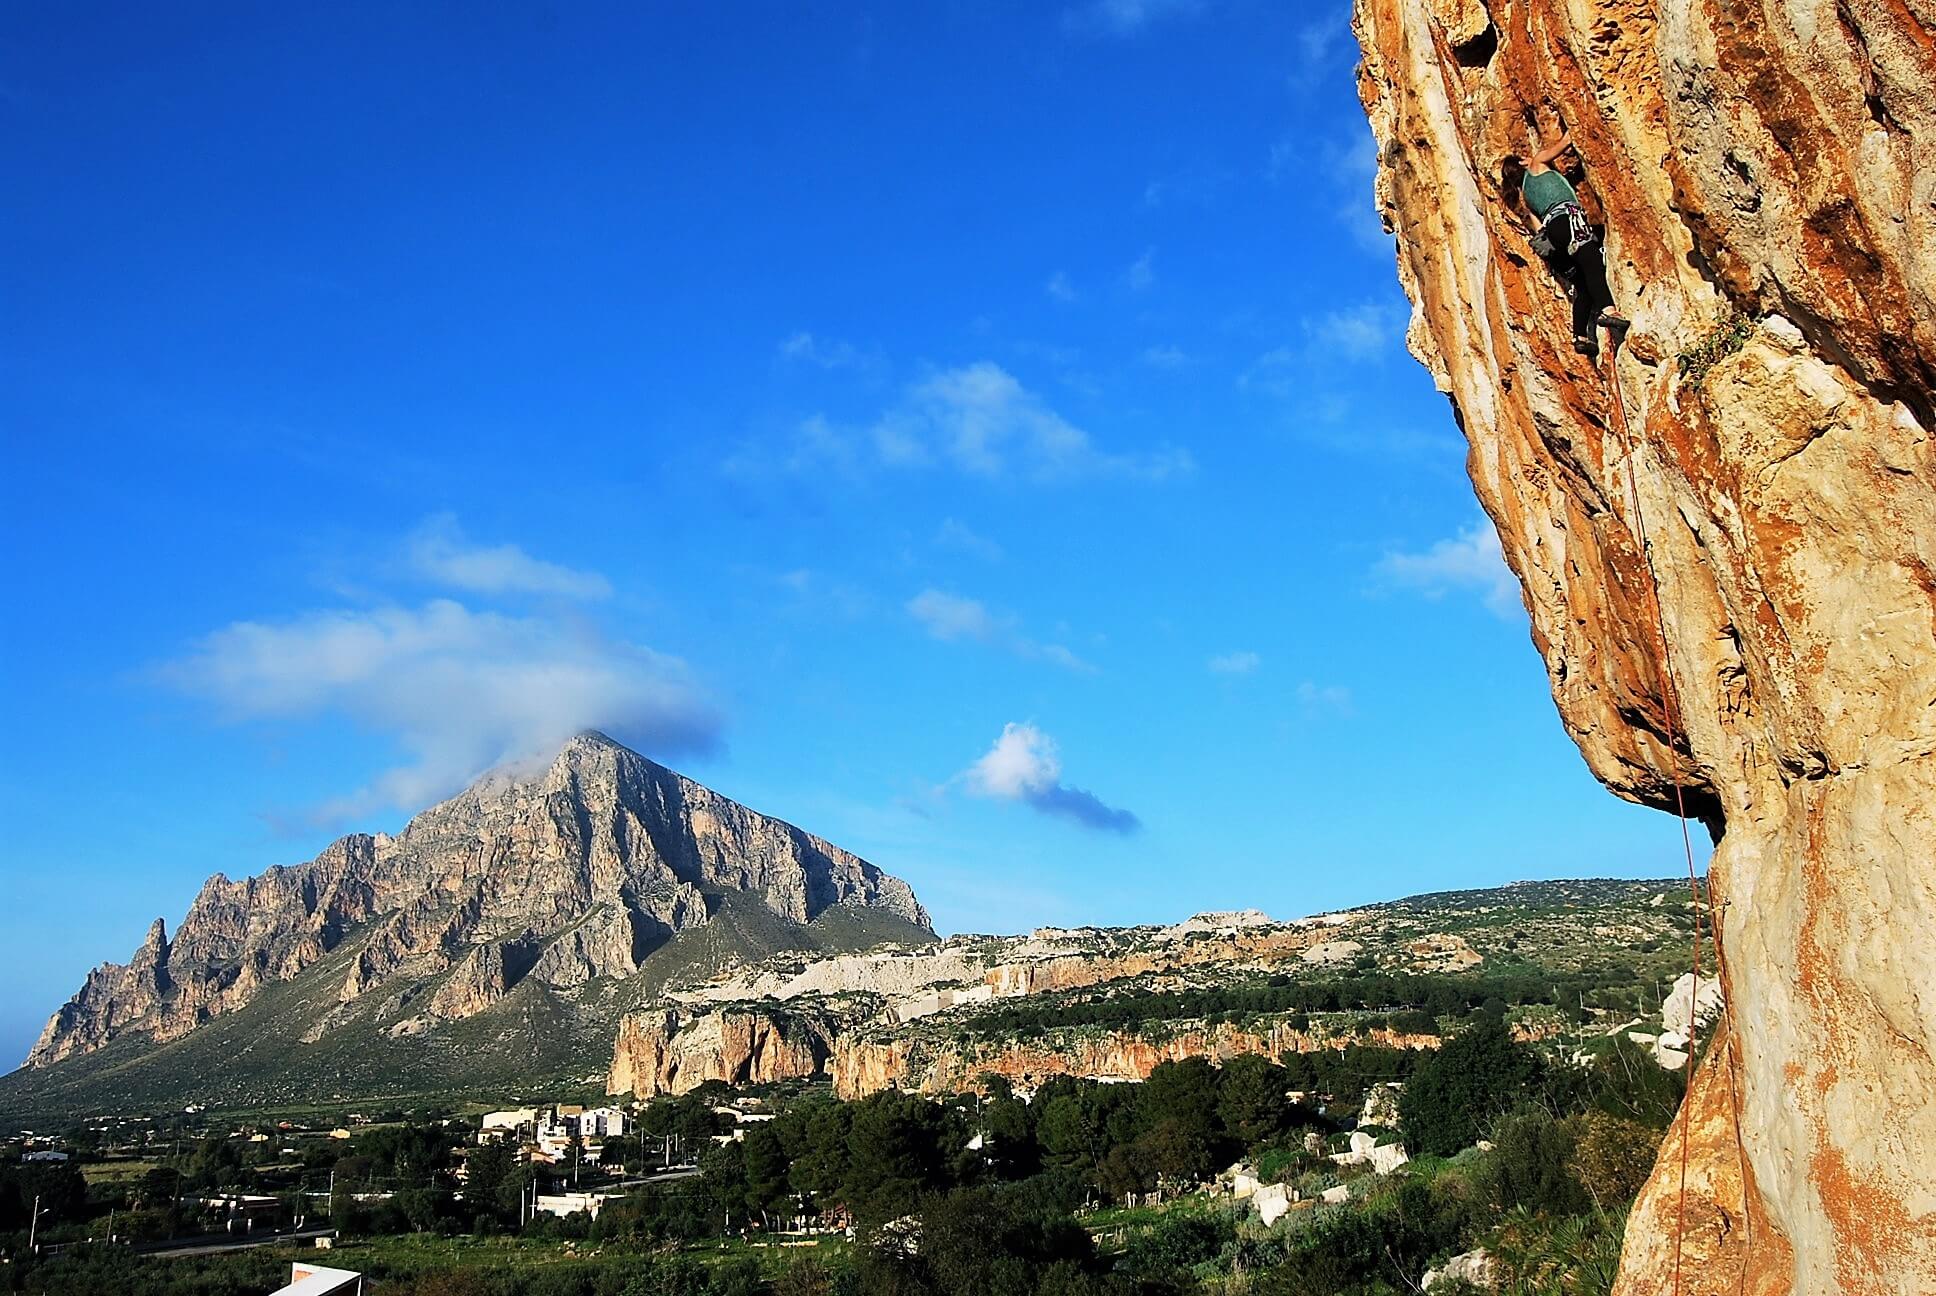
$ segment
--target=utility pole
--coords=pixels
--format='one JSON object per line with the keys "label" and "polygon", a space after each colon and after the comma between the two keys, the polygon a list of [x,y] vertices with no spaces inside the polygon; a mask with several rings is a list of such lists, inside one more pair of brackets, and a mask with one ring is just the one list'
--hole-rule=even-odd
{"label": "utility pole", "polygon": [[40,1205],[40,1194],[35,1194],[30,1221],[29,1254],[37,1254],[37,1248],[36,1241],[38,1220],[41,1214]]}

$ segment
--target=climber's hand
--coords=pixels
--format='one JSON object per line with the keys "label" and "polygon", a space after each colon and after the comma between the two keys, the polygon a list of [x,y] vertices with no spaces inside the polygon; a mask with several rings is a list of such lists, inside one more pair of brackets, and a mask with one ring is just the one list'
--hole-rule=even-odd
{"label": "climber's hand", "polygon": [[1572,147],[1568,133],[1562,129],[1556,141],[1544,145],[1531,156],[1530,163],[1541,166],[1549,166]]}

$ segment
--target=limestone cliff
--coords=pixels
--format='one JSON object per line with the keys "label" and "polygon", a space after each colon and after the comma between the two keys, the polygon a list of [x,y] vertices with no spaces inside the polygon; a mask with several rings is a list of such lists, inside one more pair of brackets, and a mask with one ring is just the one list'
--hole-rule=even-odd
{"label": "limestone cliff", "polygon": [[394,980],[413,986],[439,982],[427,1002],[431,1020],[465,1018],[500,1000],[526,975],[557,988],[636,973],[646,955],[674,933],[708,923],[719,897],[745,897],[781,923],[806,924],[837,905],[866,909],[925,930],[929,919],[907,884],[844,850],[737,804],[594,733],[571,740],[546,768],[491,773],[460,795],[417,816],[399,836],[347,836],[310,862],[234,882],[218,874],[205,885],[171,941],[159,919],[129,965],[102,965],[48,1023],[27,1064],[42,1068],[130,1033],[168,1042],[245,1005],[271,983],[292,980],[339,949],[350,961],[331,998],[345,1005]]}
{"label": "limestone cliff", "polygon": [[[1195,1023],[1183,1028],[1160,1031],[1057,1032],[1044,1041],[951,1043],[905,1038],[837,1037],[828,1067],[837,1094],[851,1100],[891,1087],[940,1096],[979,1088],[985,1076],[998,1076],[1021,1088],[1034,1088],[1053,1076],[1071,1076],[1117,1082],[1141,1082],[1162,1062],[1205,1056],[1218,1063],[1247,1053],[1275,1058],[1288,1051],[1305,1052],[1341,1047],[1341,1041],[1279,1024],[1253,1028]],[[1368,1031],[1359,1042],[1399,1048],[1437,1048],[1439,1036],[1401,1034],[1383,1028]]]}
{"label": "limestone cliff", "polygon": [[816,1075],[831,1052],[832,1034],[828,1024],[816,1016],[785,1012],[726,1010],[693,1015],[667,1010],[628,1015],[619,1028],[607,1090],[647,1098],[663,1094],[683,1094],[712,1079],[734,1084],[761,1084]]}
{"label": "limestone cliff", "polygon": [[[1590,0],[1555,6],[1515,0],[1357,0],[1362,93],[1379,147],[1378,196],[1415,309],[1409,343],[1450,398],[1470,443],[1469,471],[1521,585],[1561,717],[1595,773],[1621,796],[1671,809],[1677,786],[1717,838],[1711,880],[1720,918],[1731,1035],[1707,1054],[1683,1119],[1691,1126],[1684,1292],[1895,1293],[1936,1289],[1936,705],[1936,190],[1936,9],[1892,0]],[[1579,149],[1589,203],[1605,222],[1612,287],[1635,330],[1616,360],[1597,367],[1571,350],[1566,306],[1500,191],[1499,162],[1563,119]],[[1618,1291],[1628,1296],[1673,1290],[1680,1180],[1678,1127],[1632,1219]]]}

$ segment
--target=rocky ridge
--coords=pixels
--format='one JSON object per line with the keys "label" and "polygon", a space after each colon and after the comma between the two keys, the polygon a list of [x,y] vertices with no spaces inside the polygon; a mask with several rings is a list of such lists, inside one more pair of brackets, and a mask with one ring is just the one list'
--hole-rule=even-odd
{"label": "rocky ridge", "polygon": [[[668,987],[662,999],[679,1007],[669,1011],[657,1004],[627,1017],[618,1031],[607,1091],[646,1097],[689,1089],[711,1077],[766,1081],[832,1074],[840,1088],[842,1071],[828,1069],[837,1057],[871,1056],[851,1040],[856,1031],[878,1026],[891,1028],[939,1014],[1008,999],[1206,968],[1227,972],[1297,959],[1322,946],[1352,916],[1329,916],[1279,924],[1253,915],[1201,915],[1173,927],[1046,929],[1012,939],[978,936],[809,960],[788,956],[702,983]],[[856,1093],[902,1081],[907,1072],[905,1050],[890,1075],[882,1063],[852,1064],[851,1073],[886,1077],[877,1082],[852,1081]],[[1085,1074],[1083,1059],[1072,1054],[1063,1059],[1064,1074]],[[949,1077],[921,1083],[935,1093],[955,1081]],[[762,1054],[771,1039],[783,1045]]]}
{"label": "rocky ridge", "polygon": [[303,1039],[313,1044],[377,989],[408,1011],[389,1013],[391,1035],[412,1035],[473,1016],[496,1004],[527,978],[560,991],[633,976],[672,935],[706,925],[724,898],[748,898],[782,924],[803,925],[841,906],[878,913],[925,932],[929,920],[908,886],[862,859],[780,821],[755,813],[595,733],[576,737],[542,769],[495,771],[456,797],[417,816],[399,836],[346,836],[310,862],[234,882],[218,874],[204,886],[172,940],[160,919],[128,965],[103,964],[50,1020],[26,1065],[39,1069],[97,1050],[126,1035],[166,1044],[249,1004],[269,985],[291,981],[342,952],[350,961]]}
{"label": "rocky ridge", "polygon": [[[1214,1020],[1139,1007],[1126,1025],[1094,1025],[1096,1007],[1121,999],[1153,1005],[1160,997],[1388,975],[1456,977],[1482,970],[1580,973],[1604,965],[1608,951],[1626,951],[1631,986],[1656,979],[1672,967],[1689,921],[1684,890],[1676,897],[1653,883],[1547,883],[1419,898],[1281,923],[1258,914],[1202,915],[1164,927],[1048,929],[1008,938],[975,935],[813,959],[786,953],[752,966],[668,985],[649,1008],[629,1015],[620,1027],[607,1080],[608,1092],[648,1097],[685,1091],[711,1078],[751,1084],[826,1078],[843,1097],[858,1097],[890,1087],[937,1095],[980,1087],[991,1074],[1026,1090],[1057,1074],[1113,1081],[1139,1081],[1164,1060],[1339,1048],[1353,1042],[1435,1048],[1439,1036],[1389,1027],[1382,1013],[1247,1012]],[[1600,1013],[1614,1024],[1605,1034],[1644,1029],[1650,1017],[1629,1017],[1623,1002]],[[1556,1018],[1519,1027],[1529,1039],[1566,1030]],[[1025,1009],[1028,1027],[1008,1025],[1015,1008]]]}
{"label": "rocky ridge", "polygon": [[[1625,1296],[1684,1290],[1852,1294],[1936,1291],[1936,938],[1936,446],[1936,19],[1926,5],[1840,0],[1533,5],[1506,0],[1357,0],[1361,92],[1379,148],[1378,196],[1414,312],[1408,341],[1450,399],[1471,447],[1467,466],[1521,587],[1561,717],[1596,775],[1622,797],[1670,809],[1682,799],[1717,838],[1711,873],[1728,1013],[1631,1221],[1617,1290]],[[1571,350],[1566,305],[1501,190],[1498,164],[1564,119],[1584,165],[1587,200],[1606,227],[1612,288],[1635,327],[1626,348],[1597,366]],[[1677,1171],[1684,1138],[1690,1160],[1684,1229]]]}

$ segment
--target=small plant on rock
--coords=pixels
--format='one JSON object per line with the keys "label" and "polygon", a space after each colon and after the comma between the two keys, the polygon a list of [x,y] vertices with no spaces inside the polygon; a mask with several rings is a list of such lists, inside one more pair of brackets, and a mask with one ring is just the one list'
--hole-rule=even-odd
{"label": "small plant on rock", "polygon": [[1680,372],[1683,377],[1698,385],[1720,361],[1740,350],[1755,330],[1756,322],[1752,317],[1738,310],[1731,310],[1700,341],[1677,357]]}

